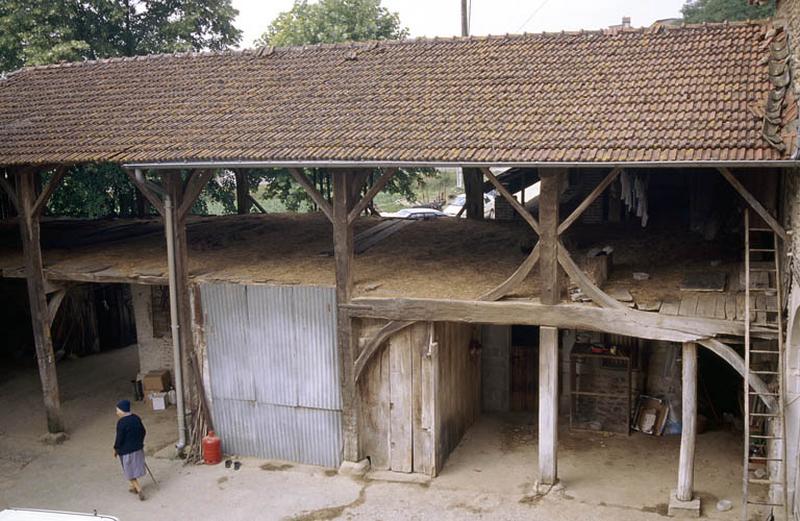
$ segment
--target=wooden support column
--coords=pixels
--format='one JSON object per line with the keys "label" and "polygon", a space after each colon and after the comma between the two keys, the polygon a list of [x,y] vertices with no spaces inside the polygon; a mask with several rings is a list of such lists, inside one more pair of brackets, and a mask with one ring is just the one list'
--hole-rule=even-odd
{"label": "wooden support column", "polygon": [[688,502],[693,500],[694,463],[695,455],[696,433],[697,399],[697,344],[692,342],[683,342],[682,347],[682,426],[677,489],[676,496],[679,501]]}
{"label": "wooden support column", "polygon": [[240,169],[235,171],[237,202],[237,214],[249,214],[251,207],[251,198],[249,192],[249,178],[246,171]]}
{"label": "wooden support column", "polygon": [[562,270],[558,261],[558,251],[559,199],[567,171],[563,169],[540,169],[540,175],[541,181],[539,198],[540,256],[539,268],[540,272],[540,291],[542,304],[558,304],[561,300],[563,281]]}
{"label": "wooden support column", "polygon": [[[557,467],[558,409],[558,371],[559,329],[551,327],[541,327],[539,347],[539,438],[538,442],[539,454],[539,492],[545,492],[558,481]],[[541,186],[539,201],[540,259],[540,287],[541,303],[548,305],[555,305],[561,302],[562,270],[558,262],[558,252],[559,198],[566,171],[562,169],[556,170],[544,170],[540,170]]]}
{"label": "wooden support column", "polygon": [[353,228],[348,219],[348,215],[354,206],[353,195],[354,173],[349,171],[332,171],[333,185],[333,203],[332,214],[336,283],[337,317],[337,343],[340,362],[340,371],[343,436],[344,440],[343,457],[344,462],[355,462],[359,461],[358,422],[357,410],[358,400],[354,374],[354,361],[355,357],[352,318],[344,306],[350,303],[353,291],[353,277],[354,241]]}
{"label": "wooden support column", "polygon": [[483,186],[484,184],[483,175],[480,169],[472,168],[463,168],[463,175],[465,187],[465,206],[468,219],[484,219],[484,198]]}
{"label": "wooden support column", "polygon": [[43,393],[48,432],[57,433],[66,430],[61,409],[58,383],[50,327],[51,321],[46,295],[46,287],[40,241],[40,229],[39,216],[45,204],[37,204],[35,180],[31,172],[19,172],[16,177],[18,211],[22,242],[29,300],[37,360]]}
{"label": "wooden support column", "polygon": [[539,356],[539,433],[538,448],[539,470],[539,492],[545,492],[558,481],[557,466],[558,414],[558,371],[559,329],[551,327],[540,327]]}

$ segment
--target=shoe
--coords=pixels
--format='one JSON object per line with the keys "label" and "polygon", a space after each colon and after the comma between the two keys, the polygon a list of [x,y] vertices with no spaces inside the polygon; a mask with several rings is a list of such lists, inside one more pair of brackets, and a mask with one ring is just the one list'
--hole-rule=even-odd
{"label": "shoe", "polygon": [[137,494],[137,491],[133,488],[129,488],[129,492],[133,494]]}
{"label": "shoe", "polygon": [[140,501],[144,501],[145,500],[145,496],[142,490],[138,491],[138,497]]}

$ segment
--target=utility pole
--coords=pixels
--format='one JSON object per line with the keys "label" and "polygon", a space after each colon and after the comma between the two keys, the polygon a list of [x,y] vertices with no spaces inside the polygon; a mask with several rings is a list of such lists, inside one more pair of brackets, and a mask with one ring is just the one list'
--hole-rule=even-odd
{"label": "utility pole", "polygon": [[468,0],[461,0],[461,36],[469,36],[469,27],[468,4]]}

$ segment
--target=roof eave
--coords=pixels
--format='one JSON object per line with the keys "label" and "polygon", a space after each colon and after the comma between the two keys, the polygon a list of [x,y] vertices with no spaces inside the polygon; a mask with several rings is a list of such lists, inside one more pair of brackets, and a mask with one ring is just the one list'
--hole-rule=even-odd
{"label": "roof eave", "polygon": [[185,169],[286,168],[415,168],[491,167],[504,168],[612,168],[616,167],[633,168],[717,168],[721,167],[734,168],[800,168],[800,160],[756,160],[722,161],[713,160],[703,161],[636,161],[552,162],[486,161],[477,162],[441,161],[414,161],[392,160],[371,161],[339,160],[241,160],[195,161],[140,162],[123,163],[123,168],[132,169],[166,170]]}

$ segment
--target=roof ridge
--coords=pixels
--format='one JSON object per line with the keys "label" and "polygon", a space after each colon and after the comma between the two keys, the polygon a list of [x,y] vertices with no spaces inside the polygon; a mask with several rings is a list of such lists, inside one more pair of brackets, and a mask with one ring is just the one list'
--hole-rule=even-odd
{"label": "roof ridge", "polygon": [[312,44],[278,47],[268,45],[242,49],[208,50],[161,53],[131,56],[119,56],[89,60],[26,66],[0,75],[0,81],[7,79],[26,71],[33,71],[76,67],[133,61],[145,61],[169,58],[190,58],[208,56],[267,56],[276,53],[300,52],[315,49],[372,49],[382,46],[408,45],[416,43],[437,43],[469,41],[513,40],[536,38],[550,38],[564,36],[617,36],[621,34],[645,34],[656,31],[676,31],[715,28],[719,27],[766,26],[772,23],[770,19],[757,20],[731,21],[672,25],[655,23],[646,27],[587,29],[565,31],[545,31],[533,33],[515,33],[441,37],[441,36],[412,38],[389,40],[371,40]]}

